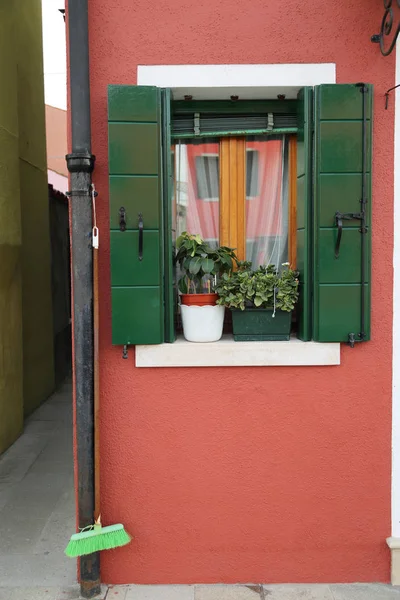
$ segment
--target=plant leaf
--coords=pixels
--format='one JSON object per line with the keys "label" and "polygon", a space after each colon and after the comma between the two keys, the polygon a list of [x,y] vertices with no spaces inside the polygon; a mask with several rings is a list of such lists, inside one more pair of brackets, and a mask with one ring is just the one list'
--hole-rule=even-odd
{"label": "plant leaf", "polygon": [[214,268],[214,262],[212,259],[208,258],[203,258],[201,264],[202,270],[207,274],[211,273]]}
{"label": "plant leaf", "polygon": [[201,264],[203,259],[201,257],[195,256],[197,257],[192,258],[189,265],[189,272],[194,275],[198,274],[201,268]]}

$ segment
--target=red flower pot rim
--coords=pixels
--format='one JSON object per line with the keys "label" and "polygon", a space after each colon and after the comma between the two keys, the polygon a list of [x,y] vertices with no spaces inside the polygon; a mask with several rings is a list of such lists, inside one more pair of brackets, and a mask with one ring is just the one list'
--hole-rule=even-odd
{"label": "red flower pot rim", "polygon": [[182,305],[191,306],[212,306],[216,305],[216,302],[218,298],[218,294],[214,293],[206,293],[204,294],[181,294],[180,301]]}

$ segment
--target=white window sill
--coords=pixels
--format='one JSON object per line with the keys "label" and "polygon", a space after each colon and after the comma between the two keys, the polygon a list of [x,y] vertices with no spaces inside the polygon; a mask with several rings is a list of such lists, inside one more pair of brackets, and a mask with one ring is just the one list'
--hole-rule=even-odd
{"label": "white window sill", "polygon": [[226,366],[230,367],[251,366],[313,366],[340,365],[340,343],[329,343],[303,342],[294,337],[290,341],[256,342],[235,342],[232,336],[226,334],[220,341],[211,343],[194,343],[188,342],[181,337],[171,344],[149,345],[137,345],[135,354],[137,367],[217,367]]}

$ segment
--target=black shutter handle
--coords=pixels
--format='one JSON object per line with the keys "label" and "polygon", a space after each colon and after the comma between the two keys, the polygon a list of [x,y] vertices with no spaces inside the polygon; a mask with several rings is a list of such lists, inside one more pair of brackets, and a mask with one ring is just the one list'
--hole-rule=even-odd
{"label": "black shutter handle", "polygon": [[126,211],[124,207],[122,205],[119,210],[119,225],[121,233],[126,231]]}
{"label": "black shutter handle", "polygon": [[[339,255],[341,241],[343,229],[343,220],[359,220],[363,221],[364,217],[364,212],[356,213],[342,213],[338,211],[335,214],[335,221],[338,228],[338,233],[335,248],[335,258],[338,259]],[[367,228],[362,226],[359,233],[367,233]]]}
{"label": "black shutter handle", "polygon": [[337,237],[335,248],[335,258],[338,259],[339,257],[340,245],[342,236],[343,224],[342,219],[342,215],[340,212],[336,212],[335,216],[336,224],[338,228],[338,232]]}
{"label": "black shutter handle", "polygon": [[142,213],[139,213],[138,218],[139,238],[139,256],[138,254],[139,261],[143,261],[143,232],[144,228],[143,217]]}

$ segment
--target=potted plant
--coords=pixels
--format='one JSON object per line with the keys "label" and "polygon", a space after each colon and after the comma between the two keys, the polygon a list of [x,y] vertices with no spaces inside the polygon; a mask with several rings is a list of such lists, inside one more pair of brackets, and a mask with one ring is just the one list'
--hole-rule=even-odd
{"label": "potted plant", "polygon": [[230,274],[234,264],[237,260],[233,249],[223,246],[214,249],[199,236],[184,232],[176,239],[176,254],[175,261],[179,268],[181,276],[178,281],[178,289],[180,293],[180,306],[184,336],[188,341],[199,342],[205,342],[216,341],[221,338],[225,309],[223,305],[217,305],[218,294],[214,291],[218,277]]}
{"label": "potted plant", "polygon": [[253,271],[250,262],[239,262],[237,271],[223,275],[219,284],[216,289],[219,296],[218,303],[230,308],[232,312],[233,333],[235,341],[289,340],[290,334],[292,312],[298,298],[298,273],[289,268],[289,263],[284,263],[279,273],[274,265],[262,266]]}

